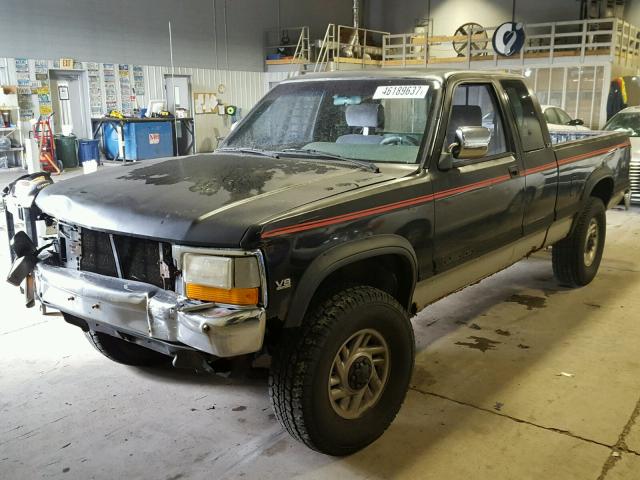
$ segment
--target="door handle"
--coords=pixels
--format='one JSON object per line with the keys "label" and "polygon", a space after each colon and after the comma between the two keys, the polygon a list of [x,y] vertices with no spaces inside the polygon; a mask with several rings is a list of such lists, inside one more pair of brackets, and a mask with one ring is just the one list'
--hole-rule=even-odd
{"label": "door handle", "polygon": [[519,170],[517,166],[510,166],[508,169],[509,173],[511,177],[515,177],[519,175]]}

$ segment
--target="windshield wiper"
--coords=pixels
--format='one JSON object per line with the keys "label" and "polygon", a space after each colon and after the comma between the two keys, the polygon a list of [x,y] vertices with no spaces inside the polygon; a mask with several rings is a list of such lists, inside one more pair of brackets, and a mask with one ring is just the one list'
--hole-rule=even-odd
{"label": "windshield wiper", "polygon": [[281,151],[281,153],[295,153],[309,155],[317,157],[323,157],[343,161],[348,162],[375,173],[379,173],[380,171],[376,164],[372,162],[365,161],[326,152],[314,149],[290,148],[286,148]]}
{"label": "windshield wiper", "polygon": [[223,147],[215,150],[221,152],[244,153],[260,155],[269,157],[274,158],[280,158],[277,152],[266,150],[252,148],[246,147]]}

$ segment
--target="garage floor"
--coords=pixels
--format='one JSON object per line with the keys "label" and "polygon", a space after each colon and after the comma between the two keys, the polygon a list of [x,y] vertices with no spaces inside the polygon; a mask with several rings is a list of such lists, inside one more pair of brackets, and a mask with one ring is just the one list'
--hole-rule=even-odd
{"label": "garage floor", "polygon": [[[303,478],[564,479],[640,479],[640,325],[638,313],[640,306],[640,211],[609,211],[608,243],[599,275],[590,286],[577,290],[560,289],[552,278],[549,254],[540,254],[428,308],[413,320],[419,350],[411,390],[394,424],[382,438],[361,453],[340,460],[315,453],[287,437],[270,411],[265,375],[259,371],[244,371],[227,378],[185,371],[128,368],[110,362],[93,350],[78,329],[64,323],[58,314],[42,316],[37,309],[24,310],[18,291],[5,283],[0,284],[3,311],[0,324],[0,478],[151,478],[156,479]],[[9,267],[2,231],[0,272]]]}

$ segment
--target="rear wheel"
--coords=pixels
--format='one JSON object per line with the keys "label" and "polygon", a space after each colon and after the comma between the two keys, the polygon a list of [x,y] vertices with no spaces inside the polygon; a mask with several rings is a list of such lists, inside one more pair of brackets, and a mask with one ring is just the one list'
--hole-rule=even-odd
{"label": "rear wheel", "polygon": [[392,296],[373,287],[359,286],[341,290],[317,306],[305,319],[300,328],[286,330],[273,359],[269,385],[271,400],[278,420],[291,435],[311,448],[330,455],[347,455],[363,448],[379,437],[394,419],[405,397],[414,363],[414,337],[407,313]]}
{"label": "rear wheel", "polygon": [[85,335],[94,348],[106,357],[115,362],[132,366],[157,366],[169,363],[170,358],[157,352],[109,335],[91,330],[85,332]]}
{"label": "rear wheel", "polygon": [[571,235],[553,245],[552,254],[553,271],[556,278],[562,285],[573,287],[584,286],[591,282],[597,273],[601,260],[604,248],[606,233],[606,210],[602,200],[595,197],[590,197],[586,205],[577,218],[575,226]]}

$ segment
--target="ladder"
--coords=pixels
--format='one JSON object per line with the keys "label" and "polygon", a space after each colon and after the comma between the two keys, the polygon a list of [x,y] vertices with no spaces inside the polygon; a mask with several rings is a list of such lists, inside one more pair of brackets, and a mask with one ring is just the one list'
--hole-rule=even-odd
{"label": "ladder", "polygon": [[335,24],[328,24],[328,26],[323,39],[321,43],[321,47],[314,65],[313,72],[317,72],[326,71],[330,60],[334,56],[333,54],[336,43],[336,29]]}

